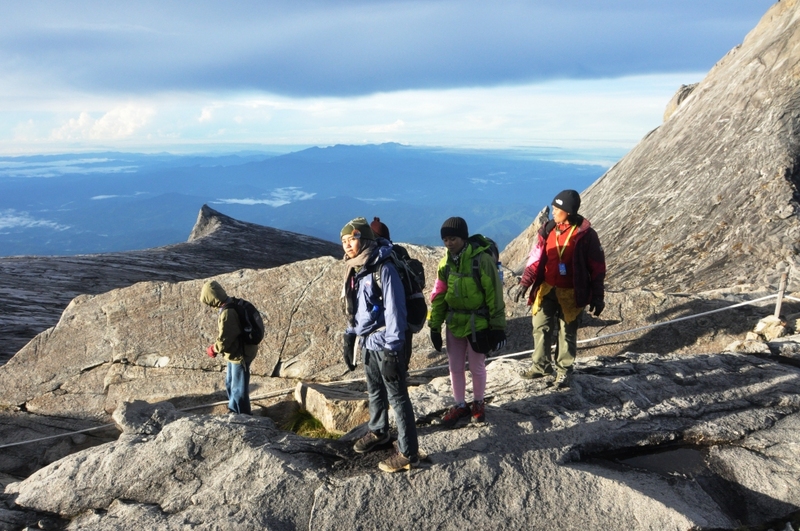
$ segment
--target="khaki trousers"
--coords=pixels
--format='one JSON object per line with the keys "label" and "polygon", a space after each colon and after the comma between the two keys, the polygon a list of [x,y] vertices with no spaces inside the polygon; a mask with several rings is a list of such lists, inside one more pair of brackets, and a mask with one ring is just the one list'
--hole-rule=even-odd
{"label": "khaki trousers", "polygon": [[[543,297],[539,311],[532,316],[534,345],[532,370],[544,374],[554,371],[560,373],[568,373],[572,371],[577,351],[577,334],[580,316],[570,323],[565,323],[556,294],[556,290],[552,289],[548,294]],[[558,327],[557,351],[552,355],[553,333]]]}

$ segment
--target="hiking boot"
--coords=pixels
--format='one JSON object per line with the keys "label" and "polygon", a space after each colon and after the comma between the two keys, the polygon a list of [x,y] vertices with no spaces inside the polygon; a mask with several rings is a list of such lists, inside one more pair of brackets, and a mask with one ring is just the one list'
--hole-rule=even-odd
{"label": "hiking boot", "polygon": [[543,372],[541,372],[536,368],[532,367],[531,369],[519,373],[520,377],[524,379],[535,379],[547,377],[552,374],[552,370]]}
{"label": "hiking boot", "polygon": [[570,386],[571,380],[571,373],[558,373],[555,378],[552,384],[552,388],[555,390],[566,388]]}
{"label": "hiking boot", "polygon": [[[428,459],[428,456],[426,452],[422,449],[418,449],[417,453],[417,457],[419,461],[424,461]],[[400,453],[398,442],[395,440],[393,443],[393,447],[395,451],[395,452]]]}
{"label": "hiking boot", "polygon": [[457,423],[459,419],[469,417],[471,413],[470,409],[465,405],[457,405],[452,407],[443,417],[441,423],[444,427],[451,428]]}
{"label": "hiking boot", "polygon": [[388,443],[390,440],[390,435],[388,431],[382,435],[370,431],[356,442],[353,448],[356,453],[365,453],[370,451],[376,447]]}
{"label": "hiking boot", "polygon": [[403,470],[408,470],[419,465],[419,458],[416,456],[407,457],[398,452],[391,457],[379,463],[379,469],[383,471],[391,473]]}
{"label": "hiking boot", "polygon": [[471,408],[471,417],[470,421],[473,423],[483,423],[485,420],[485,403],[482,399],[481,401],[473,401]]}

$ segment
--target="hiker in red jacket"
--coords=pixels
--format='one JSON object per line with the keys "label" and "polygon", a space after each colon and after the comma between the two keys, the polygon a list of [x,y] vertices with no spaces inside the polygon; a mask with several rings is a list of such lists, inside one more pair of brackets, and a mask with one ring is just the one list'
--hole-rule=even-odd
{"label": "hiker in red jacket", "polygon": [[[515,303],[531,288],[527,304],[532,305],[534,349],[531,369],[520,374],[523,378],[530,379],[548,376],[556,372],[552,386],[557,389],[569,386],[577,350],[577,333],[580,316],[586,306],[598,317],[605,305],[604,300],[605,256],[597,234],[588,220],[577,214],[581,201],[579,194],[573,190],[565,190],[556,195],[552,203],[554,217],[540,229],[519,284],[514,293]],[[558,325],[559,332],[555,360],[551,354],[552,336]]]}

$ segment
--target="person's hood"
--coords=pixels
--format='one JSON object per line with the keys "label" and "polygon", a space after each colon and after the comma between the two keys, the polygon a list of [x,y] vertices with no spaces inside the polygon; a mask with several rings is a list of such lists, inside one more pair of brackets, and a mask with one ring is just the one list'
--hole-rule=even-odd
{"label": "person's hood", "polygon": [[388,259],[392,250],[392,244],[387,239],[379,238],[376,243],[377,243],[376,248],[373,250],[369,259],[367,262],[367,265],[374,265],[382,262]]}
{"label": "person's hood", "polygon": [[213,280],[205,283],[202,288],[201,293],[201,302],[211,307],[218,308],[228,300],[228,295],[218,282]]}

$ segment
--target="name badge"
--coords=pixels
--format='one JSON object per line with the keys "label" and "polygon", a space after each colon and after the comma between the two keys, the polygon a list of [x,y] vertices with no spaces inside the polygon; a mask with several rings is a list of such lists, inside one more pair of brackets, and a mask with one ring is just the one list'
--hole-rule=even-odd
{"label": "name badge", "polygon": [[559,273],[561,276],[565,276],[567,275],[567,271],[566,264],[564,263],[559,263]]}

